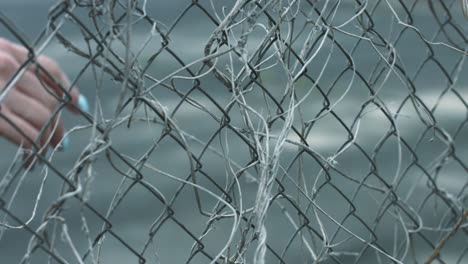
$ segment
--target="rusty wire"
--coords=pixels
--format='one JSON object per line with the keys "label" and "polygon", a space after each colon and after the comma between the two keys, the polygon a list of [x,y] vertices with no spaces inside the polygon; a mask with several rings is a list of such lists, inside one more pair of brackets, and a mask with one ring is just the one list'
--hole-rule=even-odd
{"label": "rusty wire", "polygon": [[[0,254],[5,254],[10,237],[22,237],[15,246],[22,251],[13,259],[19,263],[429,263],[466,263],[468,259],[466,212],[468,177],[468,117],[467,26],[465,1],[380,0],[376,1],[284,0],[188,1],[158,6],[157,15],[176,7],[177,16],[162,18],[153,14],[148,1],[77,1],[60,1],[50,9],[47,24],[37,40],[30,42],[4,13],[0,18],[0,25],[31,51],[30,58],[18,71],[16,79],[49,47],[66,50],[68,58],[80,65],[72,84],[92,83],[93,111],[75,119],[69,137],[80,137],[86,144],[76,145],[66,161],[55,152],[47,159],[36,153],[41,165],[33,171],[24,169],[21,148],[15,153],[1,153],[12,160],[8,167],[2,167],[0,186]],[[68,100],[58,98],[60,105],[55,114],[60,115]],[[4,98],[14,85],[14,80],[0,94]],[[71,87],[61,87],[67,93]]]}

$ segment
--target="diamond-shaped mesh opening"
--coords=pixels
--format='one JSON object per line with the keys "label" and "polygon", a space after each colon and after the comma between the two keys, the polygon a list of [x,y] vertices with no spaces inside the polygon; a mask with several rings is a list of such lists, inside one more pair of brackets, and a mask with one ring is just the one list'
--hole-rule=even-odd
{"label": "diamond-shaped mesh opening", "polygon": [[[468,256],[466,242],[468,148],[468,77],[466,73],[468,9],[466,1],[321,1],[151,1],[79,0],[59,1],[45,12],[44,4],[31,4],[43,17],[29,11],[18,17],[18,7],[8,1],[0,5],[0,62],[0,135],[7,140],[0,142],[0,253],[8,263],[387,263],[466,263]],[[79,103],[76,86],[89,100],[89,110]],[[41,107],[47,107],[47,117],[36,123],[34,117],[41,116]],[[65,138],[70,139],[70,146],[64,151]],[[23,26],[29,15],[33,22]]]}

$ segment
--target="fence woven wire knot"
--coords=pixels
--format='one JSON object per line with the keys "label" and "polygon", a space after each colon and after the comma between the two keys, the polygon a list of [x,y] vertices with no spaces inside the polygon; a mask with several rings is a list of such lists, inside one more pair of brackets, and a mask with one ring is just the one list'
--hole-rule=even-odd
{"label": "fence woven wire knot", "polygon": [[[0,12],[0,31],[2,36],[26,48],[29,56],[11,78],[1,83],[0,106],[26,75],[33,73],[38,80],[51,78],[41,86],[50,93],[51,81],[59,86],[62,96],[54,96],[58,106],[37,138],[29,138],[30,147],[0,142],[0,262],[17,263],[338,263],[468,263],[468,74],[465,61],[468,54],[467,2],[458,0],[349,0],[236,0],[151,1],[141,0],[63,0],[50,7],[42,32],[34,36],[23,33],[12,14]],[[59,148],[41,149],[45,134],[57,128],[55,120],[63,120],[71,148],[60,153]],[[91,109],[72,116],[64,109],[71,104],[70,90],[76,85],[89,98]],[[40,55],[53,56],[71,78],[70,85],[65,86],[41,65]],[[1,119],[23,134],[20,126],[0,111]]]}

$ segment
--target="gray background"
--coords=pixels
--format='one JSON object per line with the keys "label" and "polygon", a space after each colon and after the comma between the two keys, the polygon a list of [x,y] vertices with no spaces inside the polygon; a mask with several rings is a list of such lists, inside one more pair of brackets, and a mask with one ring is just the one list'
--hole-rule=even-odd
{"label": "gray background", "polygon": [[[144,189],[134,188],[111,219],[115,232],[135,248],[140,249],[146,240],[150,225],[165,207]],[[0,0],[0,8],[29,38],[34,39],[47,22],[48,9],[56,1],[10,1]],[[199,13],[194,12],[171,34],[172,46],[187,62],[202,56],[204,42],[215,26],[198,18]],[[193,241],[175,225],[168,223],[164,227],[146,256],[150,263],[185,263]],[[128,130],[123,126],[112,132],[112,145],[122,153],[137,159],[161,132],[161,127],[138,123]],[[122,177],[115,172],[101,154],[94,164],[93,180],[89,184],[89,202],[101,212],[105,212]],[[322,119],[307,140],[312,147],[326,157],[332,155],[347,139],[347,133],[337,125],[335,119]],[[184,151],[169,141],[164,141],[149,161],[162,170],[184,178],[189,170]],[[205,141],[216,131],[216,123],[207,118],[206,114],[185,104],[175,117],[180,128]],[[362,121],[357,142],[371,150],[389,128],[388,120],[377,110],[365,115]],[[440,102],[435,114],[439,125],[451,134],[466,117],[467,111],[465,105],[454,97],[447,96]],[[28,174],[12,207],[13,212],[24,219],[29,217],[44,171],[37,170]],[[0,240],[1,263],[17,263],[25,253],[30,233],[19,230],[7,230]],[[435,67],[427,66],[416,81],[419,97],[431,108],[446,84]],[[176,201],[173,208],[178,218],[196,233],[203,228],[206,220],[200,216],[193,200],[193,194],[188,188]],[[53,164],[63,172],[67,172],[90,140],[91,129],[84,129],[71,133],[71,150],[53,155]],[[272,207],[267,222],[269,242],[280,251],[285,245],[285,237],[289,238],[294,230],[287,222],[278,207]],[[448,193],[463,196],[467,173],[457,166],[446,166],[443,176],[437,179],[438,187]],[[355,117],[361,103],[368,97],[360,83],[356,82],[345,99],[335,108],[341,117],[349,122]],[[403,186],[399,190],[402,194],[414,190],[406,199],[414,206],[420,205],[428,191],[427,182],[417,170],[406,175]],[[48,48],[46,53],[60,62],[64,70],[73,79],[86,62],[54,42]],[[413,69],[425,56],[425,50],[421,48],[421,42],[414,33],[398,45],[398,51],[408,69]],[[102,254],[103,263],[136,263],[136,258],[113,238],[106,238]],[[159,3],[149,1],[148,11],[152,16],[167,24],[187,5],[186,1],[166,1]],[[369,164],[351,148],[338,159],[340,169],[360,179],[368,170]],[[403,137],[413,142],[425,129],[412,108],[408,107],[401,113],[407,118],[400,118],[398,124]],[[316,201],[336,219],[341,219],[349,206],[331,189],[322,191]],[[110,119],[116,106],[120,85],[103,76],[101,88],[103,115]],[[396,170],[397,152],[396,144],[388,144],[378,157],[379,173],[390,182]],[[408,92],[393,75],[383,88],[381,95],[389,107],[395,109]],[[58,195],[61,180],[50,172],[37,215],[31,226],[37,226],[43,212]],[[66,213],[70,233],[80,247],[86,246],[79,219],[80,207],[78,203],[69,202]],[[365,193],[355,201],[362,219],[373,219],[381,198]],[[417,151],[422,163],[430,167],[430,162],[447,147],[440,140],[430,143],[428,134],[423,141],[427,143]],[[223,222],[205,239],[213,254],[225,243],[231,223]],[[204,158],[206,169],[220,184],[225,184],[223,160],[209,153]],[[179,183],[148,171],[148,178],[166,197],[171,198]],[[97,84],[88,70],[78,81],[79,90],[88,97],[94,109]],[[376,59],[375,54],[364,49],[355,57],[358,70],[368,75]],[[379,244],[392,249],[394,237],[393,223],[382,221],[379,225]],[[164,57],[149,72],[161,78],[178,67],[170,57]],[[229,96],[212,77],[204,83],[205,90],[221,102],[227,102]],[[234,136],[230,142],[232,158],[242,164],[248,161],[247,150]],[[0,141],[1,157],[0,170],[4,171],[10,164],[16,148],[7,142]],[[436,211],[429,206],[420,212],[428,226],[434,226],[446,207],[442,203]],[[422,32],[429,35],[435,24],[428,10],[421,9],[420,13],[416,13]],[[173,109],[181,99],[171,93],[159,90],[153,93],[168,109]],[[459,58],[461,54],[447,48],[435,46],[439,60],[447,65]],[[343,65],[338,56],[327,67],[327,73],[322,80],[324,84],[332,82]],[[245,206],[252,205],[255,197],[256,185],[243,180]],[[296,244],[297,249],[293,249],[284,258],[292,263],[309,263],[310,259],[299,254],[300,246]],[[64,113],[66,128],[89,124],[84,118]],[[271,84],[273,91],[280,92],[284,80],[272,70],[266,82]],[[468,137],[458,137],[456,141],[458,155],[466,162],[468,157],[466,146]],[[467,90],[468,74],[461,74],[455,88],[467,99]],[[356,187],[338,178],[335,183],[344,193],[351,195]],[[360,228],[358,222],[350,220],[348,224],[353,231],[365,238],[369,238],[369,233]],[[143,40],[148,28],[137,26],[134,37],[136,46]],[[286,147],[281,159],[286,165],[297,149],[291,145]],[[85,212],[93,233],[100,229],[102,222]],[[339,19],[348,19],[354,7],[344,2]],[[312,117],[321,101],[318,96],[311,99],[308,117]],[[360,250],[363,244],[353,238],[347,245],[346,250]],[[305,171],[314,176],[319,168],[311,161],[305,164]],[[158,47],[160,39],[156,38],[142,54],[142,58],[148,57],[153,47]],[[71,256],[71,251],[63,245],[62,255],[73,263],[78,263]],[[67,37],[81,41],[81,36],[70,26]],[[216,108],[199,94],[194,96],[216,113]],[[323,218],[330,236],[337,226]],[[45,263],[41,252],[33,256],[32,263]],[[355,40],[344,38],[341,43],[350,48]],[[205,196],[206,210],[214,204],[211,197]],[[380,26],[388,17],[382,15],[374,17]],[[338,99],[344,88],[329,96],[332,101]],[[254,94],[249,99],[262,103],[260,94]],[[323,65],[310,65],[310,70],[319,72]],[[0,36],[12,37],[0,25]],[[207,259],[201,257],[190,263],[208,263]],[[410,155],[404,151],[403,164],[408,164]],[[192,142],[193,151],[199,154],[201,147]],[[427,255],[428,249],[423,247],[416,254]],[[369,254],[369,263],[373,263],[375,255]],[[344,257],[342,262],[351,261],[352,257]],[[204,186],[213,189],[209,183],[203,182]],[[299,141],[292,134],[289,139]],[[154,248],[158,256],[151,254]],[[382,27],[382,32],[387,32],[387,28]],[[456,258],[460,254],[454,249]]]}

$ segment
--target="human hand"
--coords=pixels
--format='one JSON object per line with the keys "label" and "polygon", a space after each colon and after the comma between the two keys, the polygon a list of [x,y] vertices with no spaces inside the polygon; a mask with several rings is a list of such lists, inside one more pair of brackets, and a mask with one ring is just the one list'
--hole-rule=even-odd
{"label": "human hand", "polygon": [[[31,153],[38,152],[45,158],[50,147],[59,147],[65,151],[69,144],[68,138],[64,138],[64,128],[62,120],[56,117],[51,118],[60,104],[60,99],[66,100],[64,93],[56,81],[68,92],[72,102],[66,106],[73,113],[78,114],[81,110],[88,113],[89,107],[86,98],[79,93],[78,89],[74,87],[70,90],[71,83],[58,64],[50,58],[45,56],[38,56],[35,63],[31,64],[27,70],[19,79],[14,86],[0,102],[0,135]],[[30,55],[27,49],[0,37],[0,94],[24,62],[28,59]],[[25,167],[33,164],[38,158],[30,154],[25,154]]]}

